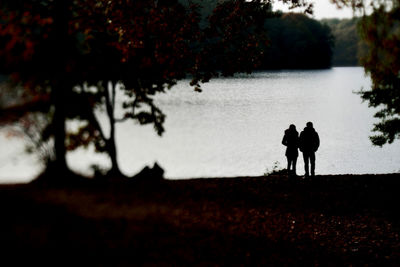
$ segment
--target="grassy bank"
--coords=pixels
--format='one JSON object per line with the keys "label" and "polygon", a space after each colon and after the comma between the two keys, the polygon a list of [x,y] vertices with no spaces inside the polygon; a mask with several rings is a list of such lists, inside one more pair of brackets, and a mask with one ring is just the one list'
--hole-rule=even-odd
{"label": "grassy bank", "polygon": [[87,181],[66,185],[49,185],[37,184],[0,186],[0,202],[1,214],[0,229],[2,257],[17,264],[28,263],[41,263],[55,266],[88,264],[92,266],[171,265],[187,266],[198,265],[280,265],[335,266],[351,265],[396,266],[400,261],[400,217],[399,213],[400,193],[400,174],[387,175],[365,175],[319,176],[313,181],[291,180],[284,176],[252,177],[221,179],[202,179],[153,182],[121,181],[111,183]]}

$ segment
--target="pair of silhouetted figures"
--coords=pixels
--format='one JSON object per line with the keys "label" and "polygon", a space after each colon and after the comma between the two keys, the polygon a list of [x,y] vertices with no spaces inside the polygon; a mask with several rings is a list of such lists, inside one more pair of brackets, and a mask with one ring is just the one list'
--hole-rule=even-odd
{"label": "pair of silhouetted figures", "polygon": [[318,134],[313,127],[312,122],[308,122],[305,127],[303,131],[299,135],[296,129],[295,125],[291,124],[285,132],[282,142],[286,147],[287,167],[288,173],[292,175],[296,175],[296,166],[298,154],[298,148],[303,154],[304,163],[305,171],[305,176],[309,177],[310,174],[309,169],[309,165],[311,165],[311,176],[315,176],[315,152],[318,150],[320,142]]}

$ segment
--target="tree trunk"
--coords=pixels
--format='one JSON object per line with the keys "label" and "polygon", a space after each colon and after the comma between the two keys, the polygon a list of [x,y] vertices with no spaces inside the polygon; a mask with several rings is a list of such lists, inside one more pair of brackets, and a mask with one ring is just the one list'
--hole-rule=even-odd
{"label": "tree trunk", "polygon": [[117,152],[115,140],[115,129],[112,129],[116,127],[115,126],[111,126],[112,130],[110,132],[110,139],[107,141],[108,153],[110,157],[111,163],[111,168],[109,172],[110,176],[113,176],[110,178],[122,177],[124,176],[120,170],[119,165],[117,159]]}
{"label": "tree trunk", "polygon": [[106,109],[110,124],[110,135],[107,141],[107,147],[108,153],[110,157],[111,163],[112,165],[109,174],[112,178],[125,177],[120,170],[119,165],[117,159],[117,149],[115,139],[115,125],[116,123],[114,113],[115,108],[116,86],[115,82],[110,82],[111,90],[111,95],[107,84],[103,84],[103,88],[105,93],[106,103]]}
{"label": "tree trunk", "polygon": [[62,177],[64,178],[69,175],[70,172],[66,162],[66,149],[65,145],[66,129],[65,125],[66,119],[66,110],[68,90],[72,88],[69,83],[68,74],[66,70],[69,58],[68,35],[68,29],[69,5],[68,0],[57,0],[55,3],[55,10],[56,14],[54,24],[55,37],[52,41],[54,47],[52,52],[54,57],[53,62],[55,73],[54,79],[52,85],[52,100],[55,110],[52,123],[54,136],[55,161],[51,163],[48,169],[52,174],[52,176]]}
{"label": "tree trunk", "polygon": [[63,101],[64,90],[67,90],[61,84],[57,89],[53,89],[54,100],[55,110],[54,117],[52,122],[54,131],[54,141],[55,155],[56,157],[52,167],[54,167],[53,171],[57,171],[57,173],[62,174],[67,174],[69,170],[67,166],[66,159],[66,152],[65,141],[66,131],[65,124],[66,118],[65,113],[65,109]]}

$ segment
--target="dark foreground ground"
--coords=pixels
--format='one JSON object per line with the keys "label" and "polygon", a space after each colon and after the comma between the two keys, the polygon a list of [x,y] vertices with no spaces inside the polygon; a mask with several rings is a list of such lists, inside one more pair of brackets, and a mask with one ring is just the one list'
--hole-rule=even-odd
{"label": "dark foreground ground", "polygon": [[307,182],[301,179],[291,180],[284,176],[263,177],[150,182],[78,182],[68,185],[46,185],[40,184],[0,186],[0,262],[11,261],[12,265],[33,264],[56,266],[125,266],[140,265],[153,266],[236,265],[285,266],[398,266],[400,262],[400,216],[399,212],[400,196],[400,174],[388,175],[368,175],[318,176],[315,181]]}

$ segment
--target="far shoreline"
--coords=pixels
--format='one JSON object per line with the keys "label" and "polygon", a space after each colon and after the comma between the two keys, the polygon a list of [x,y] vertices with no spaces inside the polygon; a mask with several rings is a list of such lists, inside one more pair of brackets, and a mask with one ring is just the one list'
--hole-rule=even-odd
{"label": "far shoreline", "polygon": [[[299,174],[294,177],[290,177],[286,174],[286,170],[281,170],[269,173],[262,175],[249,175],[227,176],[212,176],[175,178],[173,177],[162,177],[162,181],[168,181],[172,182],[177,181],[200,181],[215,180],[238,179],[260,179],[264,178],[283,179],[291,179],[300,181],[306,179],[304,175]],[[390,172],[388,173],[368,173],[354,174],[350,173],[336,174],[316,174],[314,178],[315,179],[321,180],[333,178],[348,178],[355,177],[353,178],[370,177],[380,177],[384,178],[399,175],[400,177],[400,172]],[[0,186],[9,186],[28,185],[34,183],[44,174],[40,174],[26,182],[0,182]],[[98,181],[99,179],[93,176],[87,176],[75,173],[73,179],[77,179],[89,182],[93,182]],[[122,179],[124,181],[133,181],[136,179],[135,175],[133,176],[127,176]],[[101,177],[100,180],[104,180],[107,180],[111,183],[115,182],[114,177],[107,177]],[[148,177],[149,181],[160,180],[160,177],[155,178],[153,177]],[[57,181],[57,178],[53,178],[47,177],[48,181]],[[66,178],[65,182],[69,182]]]}

